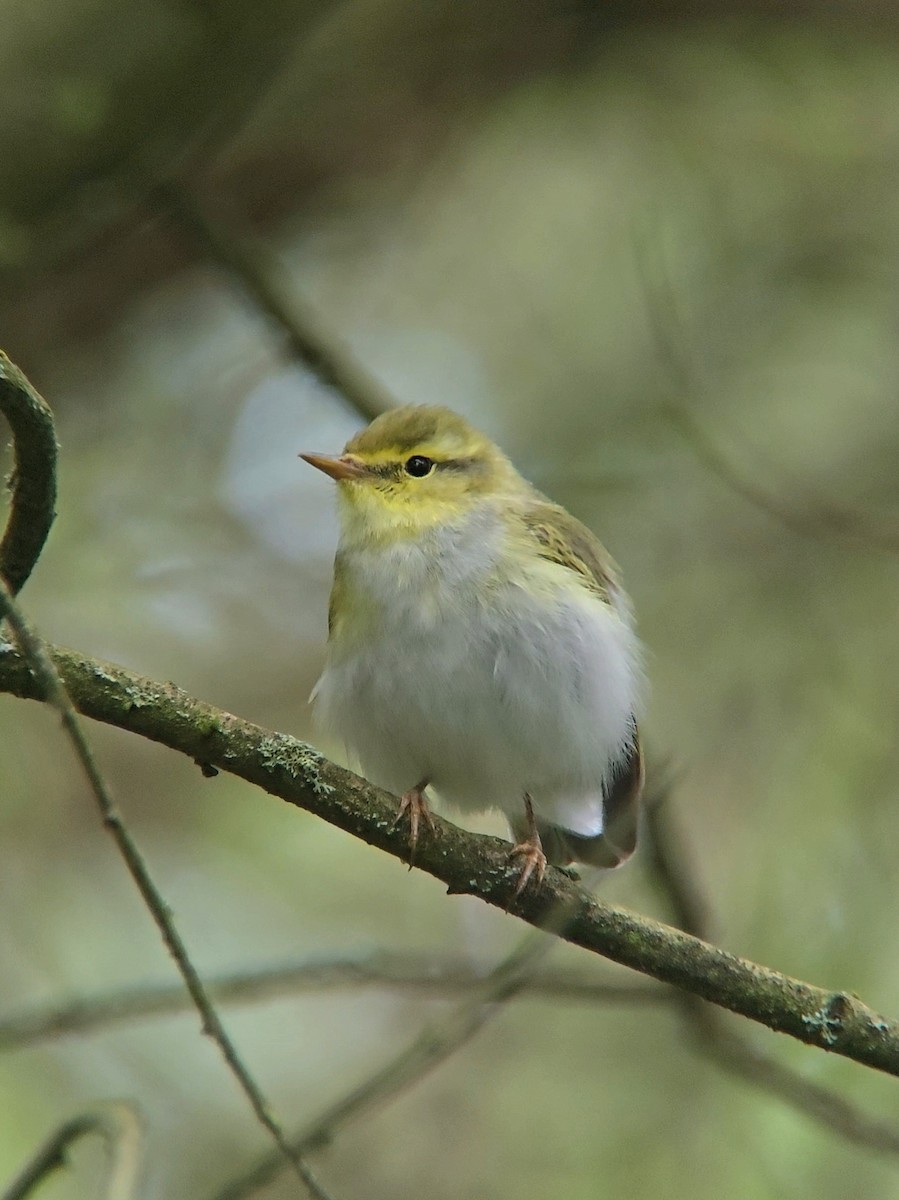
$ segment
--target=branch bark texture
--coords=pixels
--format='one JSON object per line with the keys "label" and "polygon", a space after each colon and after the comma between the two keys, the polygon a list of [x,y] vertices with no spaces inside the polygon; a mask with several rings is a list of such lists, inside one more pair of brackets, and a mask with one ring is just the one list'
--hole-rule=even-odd
{"label": "branch bark texture", "polygon": [[[550,869],[542,886],[514,897],[516,874],[508,862],[508,844],[499,839],[472,834],[438,818],[435,832],[419,840],[414,865],[441,880],[451,893],[472,894],[541,928],[563,907],[568,915],[564,939],[802,1041],[894,1075],[899,1075],[899,1024],[874,1012],[851,994],[823,989],[738,957],[683,932],[596,899],[559,870]],[[195,699],[172,684],[156,682],[69,650],[48,647],[76,708],[87,716],[149,738],[192,757],[199,765],[228,771],[317,816],[401,860],[410,860],[406,832],[394,826],[396,799],[328,760],[313,748],[288,735],[269,731]],[[0,650],[0,690],[25,698],[44,700],[42,685],[12,646]]]}

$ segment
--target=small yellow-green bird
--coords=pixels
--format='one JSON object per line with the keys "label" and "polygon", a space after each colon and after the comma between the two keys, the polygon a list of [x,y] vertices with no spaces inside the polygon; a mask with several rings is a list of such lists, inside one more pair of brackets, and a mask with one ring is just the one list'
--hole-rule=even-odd
{"label": "small yellow-green bird", "polygon": [[302,458],[337,481],[341,529],[330,602],[328,660],[312,696],[321,726],[342,740],[371,781],[402,796],[398,818],[408,813],[413,850],[421,822],[433,825],[425,796],[428,788],[463,811],[503,810],[518,841],[510,855],[521,863],[517,891],[542,881],[547,861],[613,867],[627,859],[635,848],[643,769],[637,722],[642,686],[641,656],[630,608],[612,560],[587,528],[527,482],[493,442],[448,408],[420,406],[389,410],[349,441],[340,457],[303,453]]}

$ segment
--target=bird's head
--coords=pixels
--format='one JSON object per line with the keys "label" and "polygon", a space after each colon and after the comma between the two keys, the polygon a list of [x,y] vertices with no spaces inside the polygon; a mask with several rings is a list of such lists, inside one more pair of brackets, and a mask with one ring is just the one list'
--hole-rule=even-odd
{"label": "bird's head", "polygon": [[453,411],[442,407],[410,406],[386,411],[348,442],[342,455],[335,457],[306,453],[300,457],[338,482],[341,516],[345,534],[356,540],[389,540],[414,536],[436,525],[453,522],[498,495],[520,490],[525,485],[506,456],[486,437]]}

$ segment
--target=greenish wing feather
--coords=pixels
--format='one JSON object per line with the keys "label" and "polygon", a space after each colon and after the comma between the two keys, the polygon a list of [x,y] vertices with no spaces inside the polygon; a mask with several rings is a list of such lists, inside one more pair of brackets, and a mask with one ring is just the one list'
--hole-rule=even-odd
{"label": "greenish wing feather", "polygon": [[[548,822],[537,822],[545,851],[550,861],[563,864],[574,861],[605,868],[616,867],[628,859],[636,847],[641,798],[644,784],[644,762],[639,732],[634,721],[632,739],[627,752],[616,766],[604,790],[604,833],[591,837],[582,835]],[[602,545],[586,527],[563,509],[548,502],[531,505],[522,515],[527,532],[535,539],[542,557],[576,572],[593,592],[607,604],[612,602],[620,587],[615,564]]]}
{"label": "greenish wing feather", "polygon": [[547,502],[536,504],[525,510],[522,515],[526,530],[536,540],[542,557],[576,572],[591,590],[595,592],[606,604],[611,602],[613,594],[618,588],[617,571],[613,560],[589,529],[559,506]]}

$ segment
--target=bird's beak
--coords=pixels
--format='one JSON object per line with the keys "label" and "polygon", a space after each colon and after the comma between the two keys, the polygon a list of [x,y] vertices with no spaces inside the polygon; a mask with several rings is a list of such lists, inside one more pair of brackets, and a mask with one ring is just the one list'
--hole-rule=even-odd
{"label": "bird's beak", "polygon": [[320,470],[332,478],[339,481],[360,479],[367,475],[368,471],[365,465],[357,459],[350,455],[344,455],[340,457],[334,457],[316,454],[302,453],[298,456],[314,467]]}

